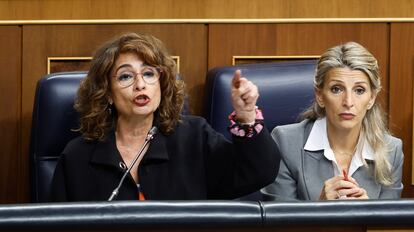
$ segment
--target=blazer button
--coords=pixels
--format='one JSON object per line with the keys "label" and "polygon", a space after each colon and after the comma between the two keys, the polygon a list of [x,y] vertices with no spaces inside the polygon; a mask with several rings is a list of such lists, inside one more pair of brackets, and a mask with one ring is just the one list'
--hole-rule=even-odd
{"label": "blazer button", "polygon": [[127,167],[125,163],[121,161],[120,163],[119,161],[119,167],[123,170],[127,170]]}

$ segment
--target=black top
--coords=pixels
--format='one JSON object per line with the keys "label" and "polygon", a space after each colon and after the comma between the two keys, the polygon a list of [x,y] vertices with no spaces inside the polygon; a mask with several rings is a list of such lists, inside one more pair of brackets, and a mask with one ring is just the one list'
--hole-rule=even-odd
{"label": "black top", "polygon": [[[233,199],[253,192],[273,182],[278,172],[280,158],[277,154],[275,144],[265,126],[261,133],[251,138],[241,138],[233,137],[233,143],[225,139],[223,135],[216,133],[203,118],[194,116],[183,116],[182,122],[178,123],[173,133],[168,135],[160,133],[156,134],[151,142],[139,168],[139,176],[141,188],[147,200],[191,200],[214,199]],[[119,182],[125,170],[121,168],[119,164],[123,160],[116,146],[114,132],[112,132],[102,141],[88,141],[79,136],[67,144],[58,162],[52,183],[51,197],[52,201],[94,201],[107,200]],[[117,200],[128,200],[137,199],[137,186],[129,174],[120,190]]]}

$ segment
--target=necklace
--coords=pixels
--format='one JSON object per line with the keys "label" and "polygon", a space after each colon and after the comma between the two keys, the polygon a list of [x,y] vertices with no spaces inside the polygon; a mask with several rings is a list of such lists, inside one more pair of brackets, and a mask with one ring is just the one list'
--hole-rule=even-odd
{"label": "necklace", "polygon": [[352,152],[347,152],[339,151],[335,149],[332,149],[335,154],[345,156],[352,156],[355,154],[357,147],[358,146],[355,146]]}

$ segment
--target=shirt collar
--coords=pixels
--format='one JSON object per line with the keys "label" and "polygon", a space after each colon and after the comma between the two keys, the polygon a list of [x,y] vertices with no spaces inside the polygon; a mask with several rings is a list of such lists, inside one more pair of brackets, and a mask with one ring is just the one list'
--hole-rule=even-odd
{"label": "shirt collar", "polygon": [[[364,160],[374,160],[374,153],[372,148],[367,141],[365,137],[365,139],[361,141],[363,141],[363,147],[361,151],[362,152],[358,154],[353,156],[349,169],[349,173],[347,174],[351,175],[360,167],[364,165]],[[359,146],[359,145],[360,144],[356,145]]]}
{"label": "shirt collar", "polygon": [[364,140],[362,151],[362,158],[368,160],[374,160],[374,153],[373,149],[368,142],[366,138]]}
{"label": "shirt collar", "polygon": [[327,136],[326,125],[326,118],[324,117],[320,118],[315,121],[304,147],[304,150],[311,151],[315,151],[324,150],[329,148],[330,149],[329,141]]}
{"label": "shirt collar", "polygon": [[[331,160],[335,160],[333,156],[334,155],[329,143],[327,135],[326,122],[326,117],[322,117],[324,118],[319,118],[315,121],[304,147],[304,150],[311,151],[317,151],[324,150],[324,154],[327,159]],[[363,140],[362,158],[366,160],[374,160],[374,153],[372,148],[366,139]]]}
{"label": "shirt collar", "polygon": [[[119,163],[123,161],[121,156],[116,146],[115,132],[111,131],[103,141],[95,141],[96,147],[93,151],[91,162],[101,164],[119,167]],[[144,163],[151,162],[151,160],[169,160],[169,155],[167,149],[167,137],[162,133],[157,133],[151,141],[147,150],[141,162]]]}

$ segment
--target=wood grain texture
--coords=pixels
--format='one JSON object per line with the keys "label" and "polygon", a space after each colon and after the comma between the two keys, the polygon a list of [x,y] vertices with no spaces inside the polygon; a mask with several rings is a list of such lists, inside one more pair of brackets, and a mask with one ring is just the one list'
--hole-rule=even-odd
{"label": "wood grain texture", "polygon": [[74,0],[70,1],[64,0],[2,0],[0,4],[0,20],[32,20],[73,19],[169,19],[197,18],[204,19],[225,18],[236,19],[241,18],[245,19],[258,18],[358,18],[395,17],[414,17],[414,3],[410,0],[398,0],[398,3],[388,0],[349,0],[345,3],[341,0],[225,0],[143,0],[139,1],[131,0]]}
{"label": "wood grain texture", "polygon": [[372,227],[374,228],[368,227],[367,230],[367,232],[413,232],[414,230],[414,229],[411,229],[407,227],[405,228],[390,228],[384,227],[386,228]]}
{"label": "wood grain texture", "polygon": [[403,177],[405,185],[403,195],[406,196],[414,197],[414,191],[412,175],[413,169],[412,163],[413,161],[412,153],[413,135],[413,89],[414,63],[414,23],[392,23],[391,28],[390,53],[390,109],[389,113],[390,123],[390,127],[395,136],[400,137],[403,141],[403,149],[405,157]]}
{"label": "wood grain texture", "polygon": [[[390,125],[392,132],[403,140],[406,159],[404,171],[405,197],[413,197],[414,193],[411,186],[412,158],[413,91],[412,79],[414,72],[414,42],[414,23],[301,23],[297,24],[176,24],[82,25],[46,25],[0,26],[0,65],[3,69],[0,73],[0,109],[1,127],[5,132],[1,134],[0,160],[2,168],[0,172],[0,203],[20,203],[28,201],[28,153],[34,93],[37,81],[47,72],[47,57],[80,57],[91,56],[94,50],[102,43],[113,36],[130,31],[150,33],[164,41],[171,54],[180,57],[180,70],[188,89],[191,113],[201,115],[203,101],[205,76],[207,69],[218,66],[231,65],[233,55],[261,56],[266,55],[319,55],[329,47],[352,40],[360,43],[368,48],[378,60],[382,72],[384,90],[381,94],[380,99],[390,117]],[[232,0],[225,4],[232,5]]]}
{"label": "wood grain texture", "polygon": [[385,23],[362,23],[358,24],[342,23],[328,23],[320,24],[317,23],[313,24],[213,24],[209,26],[209,50],[208,65],[209,69],[221,65],[231,65],[233,56],[290,56],[319,55],[323,53],[326,49],[336,45],[350,41],[355,41],[360,43],[373,53],[378,60],[381,68],[383,91],[380,95],[380,100],[384,108],[388,110],[388,98],[387,94],[388,86],[388,56],[389,26]]}
{"label": "wood grain texture", "polygon": [[[180,72],[186,84],[189,97],[190,111],[198,115],[201,111],[204,87],[203,89],[206,70],[207,58],[207,30],[205,24],[157,24],[155,25],[143,24],[138,25],[74,25],[24,26],[23,31],[23,67],[22,98],[25,99],[22,104],[22,141],[21,146],[22,154],[28,154],[33,103],[36,84],[39,79],[47,73],[47,57],[80,57],[91,56],[96,48],[105,41],[117,35],[127,32],[137,32],[151,34],[155,36],[164,42],[172,55],[180,56]],[[19,183],[26,184],[26,180],[20,178]]]}
{"label": "wood grain texture", "polygon": [[13,203],[24,197],[27,189],[16,180],[24,180],[27,176],[27,158],[24,154],[20,153],[19,144],[19,131],[21,123],[20,120],[21,90],[21,28],[17,26],[2,26],[0,29],[0,103],[0,192],[0,203]]}

